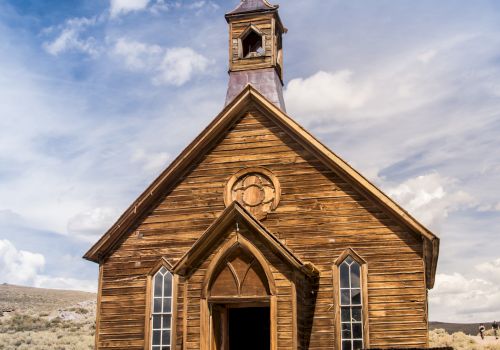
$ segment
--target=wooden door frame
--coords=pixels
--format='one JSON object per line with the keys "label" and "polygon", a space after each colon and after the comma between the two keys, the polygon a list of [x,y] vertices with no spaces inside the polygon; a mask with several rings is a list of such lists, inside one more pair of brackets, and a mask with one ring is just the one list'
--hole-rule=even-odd
{"label": "wooden door frame", "polygon": [[[267,302],[270,308],[270,350],[277,350],[277,297],[275,281],[268,262],[262,254],[251,242],[241,235],[237,235],[226,242],[212,260],[208,267],[202,286],[200,305],[200,350],[216,350],[212,348],[212,329],[213,325],[210,310],[210,303],[230,303],[234,304]],[[248,251],[257,260],[264,271],[267,280],[269,295],[262,297],[211,297],[209,292],[212,281],[216,274],[218,266],[231,251],[239,246]],[[296,323],[296,320],[291,321]]]}
{"label": "wooden door frame", "polygon": [[[255,308],[264,307],[269,309],[270,325],[271,325],[271,297],[261,297],[257,298],[245,298],[245,300],[238,300],[238,298],[209,298],[208,301],[210,317],[210,346],[211,350],[220,350],[214,347],[215,341],[213,337],[215,333],[214,327],[213,312],[214,308],[218,306],[222,307],[225,311],[225,315],[223,319],[223,331],[228,333],[229,325],[228,311],[231,309],[248,308]],[[228,342],[229,338],[227,333],[224,336],[224,342],[222,350],[228,350],[229,346]],[[272,339],[271,334],[271,328],[270,326],[269,341],[271,342]]]}
{"label": "wooden door frame", "polygon": [[213,320],[211,310],[211,305],[224,305],[230,308],[234,308],[257,307],[262,306],[269,307],[270,317],[270,350],[277,350],[277,299],[276,294],[264,297],[246,298],[233,298],[229,297],[225,298],[207,298],[201,299],[200,310],[201,319],[200,330],[200,350],[216,350],[213,345],[214,344],[213,335]]}

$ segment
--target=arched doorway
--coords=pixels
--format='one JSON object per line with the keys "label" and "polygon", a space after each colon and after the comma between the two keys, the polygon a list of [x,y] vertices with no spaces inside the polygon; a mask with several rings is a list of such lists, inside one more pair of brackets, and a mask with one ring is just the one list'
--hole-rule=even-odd
{"label": "arched doorway", "polygon": [[274,328],[272,324],[274,283],[269,281],[272,276],[264,259],[251,243],[240,241],[226,249],[222,249],[212,268],[207,271],[207,282],[205,291],[210,320],[209,332],[210,336],[210,350],[246,350],[255,349],[268,350],[272,349],[272,333]]}

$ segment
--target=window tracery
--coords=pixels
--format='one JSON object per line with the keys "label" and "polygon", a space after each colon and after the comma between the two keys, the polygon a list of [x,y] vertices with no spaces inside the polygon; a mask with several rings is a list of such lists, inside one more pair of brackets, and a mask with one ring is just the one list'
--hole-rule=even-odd
{"label": "window tracery", "polygon": [[161,267],[159,271],[154,275],[153,282],[151,326],[152,333],[151,342],[152,350],[171,350],[172,326],[172,311],[173,289],[173,276],[165,267]]}

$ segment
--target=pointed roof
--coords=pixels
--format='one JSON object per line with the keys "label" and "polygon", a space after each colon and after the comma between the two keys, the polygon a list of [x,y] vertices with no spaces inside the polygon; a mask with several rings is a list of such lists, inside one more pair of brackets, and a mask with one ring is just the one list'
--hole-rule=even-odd
{"label": "pointed roof", "polygon": [[267,0],[242,0],[241,2],[235,9],[225,15],[235,15],[250,12],[258,12],[278,9],[279,5],[274,5],[270,4]]}
{"label": "pointed roof", "polygon": [[224,133],[228,131],[252,101],[264,114],[268,118],[300,144],[314,155],[325,165],[354,187],[360,192],[381,205],[396,220],[407,227],[423,240],[427,287],[432,288],[436,271],[439,248],[439,238],[420,223],[394,201],[294,121],[280,109],[258,92],[252,85],[248,85],[234,100],[225,107],[222,111],[202,132],[139,197],[97,243],[84,255],[85,259],[99,263],[144,214],[164,195],[173,189],[194,162],[204,156]]}
{"label": "pointed roof", "polygon": [[312,263],[305,263],[291,251],[274,235],[264,227],[262,223],[258,220],[242,206],[238,202],[234,201],[223,212],[173,267],[174,272],[181,275],[189,274],[190,268],[197,265],[197,262],[201,259],[212,249],[214,249],[214,244],[219,241],[222,235],[227,234],[227,229],[233,225],[241,224],[253,232],[275,253],[284,261],[293,267],[310,277],[314,277],[319,273]]}

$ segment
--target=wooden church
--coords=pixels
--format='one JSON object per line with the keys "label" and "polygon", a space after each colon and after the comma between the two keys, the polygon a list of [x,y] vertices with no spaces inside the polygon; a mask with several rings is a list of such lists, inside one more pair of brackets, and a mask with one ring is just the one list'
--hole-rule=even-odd
{"label": "wooden church", "polygon": [[305,130],[286,114],[282,91],[283,81],[282,35],[286,32],[276,7],[264,0],[243,0],[236,9],[226,14],[230,34],[229,85],[225,108],[143,193],[83,257],[99,264],[99,276],[96,333],[96,349],[195,350],[327,350],[348,350],[378,348],[423,348],[428,346],[427,290],[433,287],[440,240],[370,182]]}

